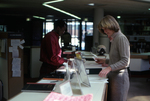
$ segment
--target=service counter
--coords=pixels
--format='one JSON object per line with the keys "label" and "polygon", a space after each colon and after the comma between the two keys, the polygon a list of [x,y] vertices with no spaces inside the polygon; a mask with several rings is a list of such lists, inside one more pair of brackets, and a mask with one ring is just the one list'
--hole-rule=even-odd
{"label": "service counter", "polygon": [[130,66],[129,66],[131,71],[145,71],[150,70],[150,52],[146,53],[131,53],[130,58]]}
{"label": "service counter", "polygon": [[[87,87],[83,85],[82,84],[81,89],[83,93],[83,95],[89,94],[93,94],[93,100],[91,101],[107,101],[107,82],[104,81],[106,81],[105,79],[107,78],[101,78],[97,75],[88,75],[90,81],[91,87]],[[22,92],[12,98],[7,101],[43,101],[49,94],[50,93],[46,93],[32,92]],[[61,85],[61,82],[57,82],[56,85],[56,89],[53,91],[60,93],[59,86],[60,83]],[[39,83],[49,83],[52,81],[48,80],[43,80],[43,79],[38,82]],[[79,96],[81,95],[76,93],[72,96]],[[72,86],[72,83],[71,84]]]}
{"label": "service counter", "polygon": [[[71,87],[73,87],[75,91],[80,88],[82,90],[82,94],[75,92],[77,93],[73,93],[73,96],[77,96],[89,94],[93,94],[93,100],[91,101],[107,101],[107,85],[108,81],[107,80],[109,79],[105,78],[102,78],[97,75],[99,74],[89,74],[88,77],[89,81],[91,86],[90,87],[84,86],[86,85],[82,85],[80,86],[82,87],[75,86],[80,83],[79,81],[78,84],[77,82],[78,78],[77,80],[77,75],[73,77],[70,81],[71,83]],[[47,97],[49,93],[45,93],[33,92],[22,92],[8,100],[9,101],[42,101]],[[99,65],[93,61],[86,61],[85,66],[85,67],[90,68],[103,68],[101,69],[106,68]],[[56,86],[54,92],[56,92],[60,93],[60,89],[59,86],[61,83],[61,81],[57,81],[59,82],[56,82]],[[38,83],[50,83],[51,81],[52,80],[47,80],[41,79],[43,80],[38,81]],[[66,70],[64,69],[62,68],[62,70]],[[71,70],[69,71],[74,71],[72,70]],[[75,84],[75,83],[77,83],[77,84]],[[74,83],[75,85],[74,87]],[[92,56],[91,57],[92,59]]]}
{"label": "service counter", "polygon": [[134,59],[132,58],[141,59],[148,59],[149,61],[150,57],[150,52],[146,53],[132,53],[130,54],[130,58],[131,58]]}

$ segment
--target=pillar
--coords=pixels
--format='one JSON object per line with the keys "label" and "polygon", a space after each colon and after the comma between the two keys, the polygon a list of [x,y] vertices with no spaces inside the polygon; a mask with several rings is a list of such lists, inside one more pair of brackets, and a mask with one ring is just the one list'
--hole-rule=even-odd
{"label": "pillar", "polygon": [[109,53],[109,40],[107,36],[102,34],[98,31],[98,25],[100,21],[104,16],[104,10],[100,8],[95,8],[94,15],[94,20],[93,24],[94,22],[93,31],[93,48],[94,46],[97,47],[97,45],[104,45],[106,48],[106,53]]}

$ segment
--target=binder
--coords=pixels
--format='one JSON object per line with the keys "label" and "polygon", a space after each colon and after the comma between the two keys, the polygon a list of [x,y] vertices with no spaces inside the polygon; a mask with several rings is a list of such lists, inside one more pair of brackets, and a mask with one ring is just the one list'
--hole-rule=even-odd
{"label": "binder", "polygon": [[87,75],[88,74],[99,74],[99,72],[103,69],[101,68],[86,68]]}
{"label": "binder", "polygon": [[45,80],[54,80],[63,81],[65,79],[61,78],[42,78]]}
{"label": "binder", "polygon": [[57,84],[53,83],[27,83],[22,89],[21,91],[26,92],[50,92],[54,90],[55,89],[55,85]]}

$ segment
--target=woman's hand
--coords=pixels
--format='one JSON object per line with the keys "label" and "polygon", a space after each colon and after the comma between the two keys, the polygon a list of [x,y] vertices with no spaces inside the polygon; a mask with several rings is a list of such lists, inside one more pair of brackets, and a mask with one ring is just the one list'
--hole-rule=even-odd
{"label": "woman's hand", "polygon": [[103,69],[99,72],[99,76],[102,77],[106,77],[109,72],[111,71],[111,67],[106,67],[108,68]]}
{"label": "woman's hand", "polygon": [[103,62],[102,67],[108,67],[108,64],[104,63]]}
{"label": "woman's hand", "polygon": [[95,62],[99,64],[105,64],[106,59],[104,58],[105,59],[99,58],[95,58]]}

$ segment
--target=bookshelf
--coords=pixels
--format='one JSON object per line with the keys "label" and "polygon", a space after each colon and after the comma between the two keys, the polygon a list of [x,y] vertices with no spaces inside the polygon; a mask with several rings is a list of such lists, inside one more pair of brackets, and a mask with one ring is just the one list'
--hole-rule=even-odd
{"label": "bookshelf", "polygon": [[133,53],[141,53],[150,52],[150,18],[146,17],[124,17],[120,22],[121,28],[123,32],[127,37],[129,39],[130,45],[130,51]]}

